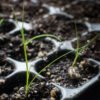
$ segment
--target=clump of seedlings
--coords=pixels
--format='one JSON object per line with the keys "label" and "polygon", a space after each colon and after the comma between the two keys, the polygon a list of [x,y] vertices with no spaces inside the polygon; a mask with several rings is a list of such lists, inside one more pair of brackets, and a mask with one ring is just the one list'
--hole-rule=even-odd
{"label": "clump of seedlings", "polygon": [[[25,40],[24,35],[24,30],[22,25],[22,30],[20,30],[22,37],[24,51],[26,64],[27,73],[26,82],[26,92],[24,93],[28,94],[29,87],[30,87],[33,82],[37,77],[39,74],[40,74],[47,68],[58,60],[67,55],[75,51],[76,51],[76,55],[73,63],[71,66],[70,68],[69,66],[68,73],[71,79],[77,79],[81,78],[81,76],[78,70],[78,69],[79,68],[74,66],[76,65],[77,66],[76,63],[79,56],[79,53],[83,51],[84,47],[85,48],[99,36],[98,34],[87,44],[80,48],[79,47],[79,43],[78,38],[77,27],[76,30],[77,44],[77,49],[74,50],[66,53],[63,55],[62,55],[56,59],[54,60],[42,69],[40,71],[31,81],[29,84],[30,69],[30,67],[28,65],[27,52],[26,48],[29,43],[38,38],[43,37],[48,37],[46,36],[56,38],[58,40],[60,39],[58,38],[54,35],[48,34],[44,34],[36,36],[28,40]],[[24,23],[24,6],[23,9],[23,16],[22,20]],[[17,23],[17,19],[15,15],[16,21]],[[83,63],[82,61],[81,63]]]}

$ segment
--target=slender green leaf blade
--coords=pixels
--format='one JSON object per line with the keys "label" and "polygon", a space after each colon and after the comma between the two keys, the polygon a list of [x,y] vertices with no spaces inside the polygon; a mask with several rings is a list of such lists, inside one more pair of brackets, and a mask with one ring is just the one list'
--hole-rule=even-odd
{"label": "slender green leaf blade", "polygon": [[40,74],[47,68],[54,63],[63,57],[66,56],[71,53],[75,51],[73,50],[74,51],[70,51],[60,56],[51,62],[40,71],[33,79],[30,83],[29,86],[29,88],[32,83],[38,76]]}
{"label": "slender green leaf blade", "polygon": [[60,41],[61,41],[60,38],[57,37],[57,36],[49,34],[41,34],[43,35],[38,35],[33,37],[27,41],[26,40],[26,45],[27,45],[33,40],[44,37],[51,37],[56,39]]}
{"label": "slender green leaf blade", "polygon": [[79,48],[78,50],[79,46],[79,38],[77,28],[76,23],[75,26],[75,30],[77,41],[77,46],[76,51],[76,55],[72,64],[73,68],[78,58],[79,54]]}
{"label": "slender green leaf blade", "polygon": [[[68,52],[60,56],[54,60],[46,66],[33,78],[28,87],[29,88],[32,83],[38,76],[40,74],[47,68],[54,63],[63,57],[68,55],[69,54],[74,52],[78,50],[77,49],[78,49],[79,52],[80,50],[84,49],[89,45],[95,40],[96,40],[96,38],[100,36],[100,34],[98,34],[92,39],[91,40],[88,44],[85,44],[85,45],[81,47],[71,51]],[[77,58],[76,57],[76,59],[77,59]]]}

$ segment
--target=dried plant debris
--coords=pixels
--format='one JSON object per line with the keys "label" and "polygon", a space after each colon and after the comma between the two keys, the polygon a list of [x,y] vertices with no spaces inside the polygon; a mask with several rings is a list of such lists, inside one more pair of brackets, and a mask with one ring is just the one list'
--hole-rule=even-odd
{"label": "dried plant debris", "polygon": [[75,24],[77,25],[78,29],[79,36],[81,36],[83,33],[88,31],[88,30],[85,24],[81,23],[82,22],[70,21],[72,20],[63,15],[57,14],[58,15],[53,15],[43,19],[44,20],[38,21],[34,24],[34,28],[33,28],[35,32],[37,32],[39,34],[45,34],[47,33],[52,34],[57,36],[63,40],[70,40],[76,37],[75,34]]}
{"label": "dried plant debris", "polygon": [[70,7],[65,9],[65,12],[72,15],[77,19],[85,19],[83,20],[91,22],[95,23],[98,22],[96,23],[100,22],[100,13],[99,15],[100,7],[99,8],[100,4],[98,3],[94,0],[95,1],[80,1],[75,4],[74,4]]}
{"label": "dried plant debris", "polygon": [[[86,58],[81,59],[83,60],[78,60],[75,65],[76,66],[72,68],[73,56],[70,56],[70,58],[66,57],[65,57],[62,59],[61,59],[47,68],[47,69],[41,74],[47,78],[45,79],[49,81],[47,82],[52,82],[57,83],[62,86],[69,88],[73,88],[78,87],[84,84],[89,80],[95,76],[97,75],[98,71],[98,65],[91,63],[93,62],[88,62]],[[37,71],[41,70],[41,66],[40,68],[38,65],[39,69],[37,69]]]}
{"label": "dried plant debris", "polygon": [[0,100],[60,100],[61,97],[60,90],[56,87],[49,85],[51,86],[47,86],[45,82],[41,81],[43,82],[38,82],[40,81],[32,83],[30,87],[29,86],[29,91],[27,95],[25,93],[25,86],[17,86],[13,88],[13,92],[11,93],[4,93],[0,95]]}

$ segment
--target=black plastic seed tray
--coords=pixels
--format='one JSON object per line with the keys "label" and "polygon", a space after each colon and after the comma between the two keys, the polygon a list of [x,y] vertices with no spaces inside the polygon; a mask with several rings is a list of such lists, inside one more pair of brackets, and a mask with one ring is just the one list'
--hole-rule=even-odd
{"label": "black plastic seed tray", "polygon": [[[75,52],[63,58],[51,65],[53,68],[45,70],[44,72],[40,74],[29,89],[29,94],[27,98],[24,94],[25,90],[26,74],[26,66],[24,58],[23,47],[20,31],[22,28],[22,24],[24,24],[25,38],[29,39],[30,38],[39,34],[51,34],[56,35],[61,38],[61,42],[49,37],[44,38],[33,41],[28,45],[27,50],[28,57],[29,61],[28,65],[31,66],[30,73],[30,80],[45,66],[53,60],[65,53],[75,49],[76,45],[75,26],[76,23],[79,35],[80,45],[87,43],[87,40],[91,38],[91,34],[98,34],[100,31],[99,13],[99,9],[100,1],[88,0],[70,0],[66,1],[60,0],[56,2],[48,0],[29,0],[29,4],[27,0],[24,1],[25,7],[25,22],[21,22],[21,10],[22,2],[15,0],[10,0],[6,2],[2,0],[0,7],[0,18],[4,18],[4,21],[0,29],[0,100],[19,100],[23,98],[26,100],[85,100],[83,99],[90,100],[100,100],[99,91],[100,93],[100,84],[98,81],[100,74],[100,61],[99,57],[100,53],[99,44],[100,40],[99,38],[93,43],[93,47],[89,46],[85,53],[81,53],[78,61],[79,65],[85,58],[88,61],[86,62],[91,64],[90,70],[93,66],[92,73],[92,78],[91,73],[87,73],[89,77],[84,76],[81,70],[82,74],[85,81],[82,83],[78,83],[78,85],[74,84],[75,81],[70,80],[70,81],[67,80],[69,76],[66,72],[66,68],[73,60],[75,56]],[[16,22],[12,13],[8,10],[9,14],[5,11],[4,7],[8,9],[7,3],[14,7],[18,18],[18,23]],[[56,75],[60,73],[61,70],[61,79]],[[52,80],[51,75],[53,75],[53,79]],[[33,8],[33,13],[31,12]],[[29,8],[26,6],[29,5]],[[18,6],[18,9],[15,7]],[[63,65],[65,66],[65,67],[61,66]],[[94,69],[96,65],[96,69]],[[63,78],[67,77],[67,79]],[[82,5],[87,4],[84,6]],[[69,82],[69,84],[66,83]]]}

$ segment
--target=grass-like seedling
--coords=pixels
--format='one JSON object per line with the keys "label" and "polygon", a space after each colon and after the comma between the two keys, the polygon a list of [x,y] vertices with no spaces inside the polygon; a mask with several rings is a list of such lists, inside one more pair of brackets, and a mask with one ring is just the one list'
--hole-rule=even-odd
{"label": "grass-like seedling", "polygon": [[[44,37],[51,37],[57,39],[59,41],[61,41],[60,38],[57,37],[57,36],[49,34],[45,34],[39,35],[33,37],[28,40],[25,39],[24,34],[24,7],[23,5],[23,9],[22,20],[22,30],[21,28],[20,32],[22,36],[22,39],[24,51],[25,59],[26,65],[27,73],[26,77],[27,75],[26,80],[26,95],[28,92],[28,90],[30,86],[33,81],[33,79],[30,83],[29,85],[29,79],[30,71],[31,67],[28,66],[28,63],[27,52],[26,48],[29,43],[36,39]],[[15,19],[18,24],[18,22],[17,18],[14,12]],[[14,11],[14,10],[13,9],[13,11]]]}
{"label": "grass-like seedling", "polygon": [[76,51],[76,55],[72,65],[73,68],[79,56],[79,38],[77,28],[76,23],[75,25],[75,30],[77,41],[77,46]]}
{"label": "grass-like seedling", "polygon": [[[80,53],[94,41],[100,36],[99,32],[95,37],[91,39],[88,43],[83,46],[79,48],[79,40],[77,40],[77,48],[74,50],[68,52],[68,51],[64,54],[60,56],[51,62],[46,66],[42,69],[40,71],[32,80],[29,85],[29,88],[32,83],[38,76],[40,74],[47,68],[54,63],[64,57],[74,52],[76,52],[76,54],[72,65],[74,69],[74,66],[79,56],[79,52]],[[77,28],[75,24],[76,35],[77,39],[79,39],[78,36]]]}
{"label": "grass-like seedling", "polygon": [[[75,23],[75,32],[76,32],[76,38],[77,38],[77,48],[76,48],[76,55],[75,55],[74,61],[73,60],[72,67],[74,67],[76,63],[79,56],[79,53],[83,52],[83,50],[87,47],[100,36],[100,33],[97,34],[94,38],[91,39],[87,44],[82,47],[81,48],[79,47],[79,36],[78,35],[77,27]],[[80,49],[79,48],[80,48]]]}
{"label": "grass-like seedling", "polygon": [[75,79],[77,79],[81,77],[80,73],[79,73],[78,69],[75,68],[75,65],[78,59],[80,53],[82,53],[84,49],[90,45],[93,41],[97,39],[98,36],[99,38],[100,34],[99,33],[85,45],[84,46],[80,48],[79,45],[79,39],[76,23],[75,26],[75,30],[77,41],[77,45],[76,50],[75,48],[76,54],[74,60],[71,67],[69,67],[68,72],[68,73],[70,77],[70,78]]}

